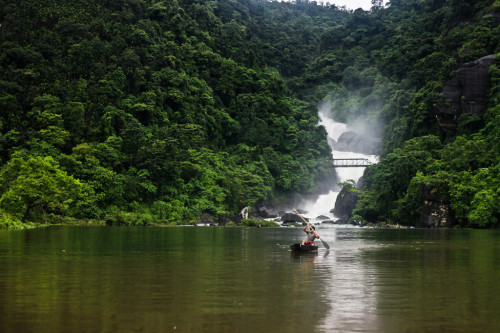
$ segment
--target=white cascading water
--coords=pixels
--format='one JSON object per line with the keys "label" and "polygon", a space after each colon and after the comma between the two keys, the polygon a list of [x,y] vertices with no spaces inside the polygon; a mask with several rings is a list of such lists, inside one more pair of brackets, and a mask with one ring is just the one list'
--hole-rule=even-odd
{"label": "white cascading water", "polygon": [[[337,219],[330,211],[334,208],[336,199],[339,193],[336,189],[331,191],[327,194],[321,195],[314,201],[304,203],[302,207],[307,213],[303,214],[314,222],[316,217],[322,215],[330,217],[333,221]],[[327,116],[326,111],[319,111],[320,124],[324,126],[330,139],[337,141],[342,134],[343,133],[350,130],[347,124],[336,122]],[[341,168],[336,168],[339,183],[349,180],[354,180],[356,183],[363,174],[365,168],[361,167],[343,167]],[[378,163],[378,156],[374,155],[368,155],[360,153],[333,150],[333,145],[332,147],[332,154],[334,159],[353,158],[364,158],[373,163]]]}

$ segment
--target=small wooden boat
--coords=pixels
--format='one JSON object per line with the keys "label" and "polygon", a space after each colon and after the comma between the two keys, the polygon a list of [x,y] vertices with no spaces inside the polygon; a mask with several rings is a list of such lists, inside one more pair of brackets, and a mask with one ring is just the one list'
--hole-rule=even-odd
{"label": "small wooden boat", "polygon": [[303,245],[300,243],[295,243],[290,245],[290,249],[294,252],[314,252],[318,250],[318,246],[314,245]]}

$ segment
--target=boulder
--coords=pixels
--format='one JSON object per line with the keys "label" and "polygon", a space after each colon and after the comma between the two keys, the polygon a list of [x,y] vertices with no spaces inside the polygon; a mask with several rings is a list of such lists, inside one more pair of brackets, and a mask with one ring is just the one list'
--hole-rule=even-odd
{"label": "boulder", "polygon": [[[299,215],[292,213],[286,213],[281,217],[281,221],[286,224],[287,223],[298,223],[303,222],[303,221]],[[306,221],[309,221],[307,220],[309,219],[305,218]]]}
{"label": "boulder", "polygon": [[350,224],[349,219],[346,217],[342,217],[344,218],[340,218],[335,221],[334,224],[339,225],[341,225]]}
{"label": "boulder", "polygon": [[197,222],[200,223],[202,223],[211,225],[215,225],[215,221],[213,220],[211,216],[205,213],[204,214],[203,213]]}
{"label": "boulder", "polygon": [[315,218],[318,220],[323,221],[331,219],[329,217],[324,215],[321,215]]}

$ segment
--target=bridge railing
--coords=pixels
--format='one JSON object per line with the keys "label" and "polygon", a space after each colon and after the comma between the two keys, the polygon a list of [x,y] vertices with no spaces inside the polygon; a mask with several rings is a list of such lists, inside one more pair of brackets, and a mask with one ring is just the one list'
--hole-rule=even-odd
{"label": "bridge railing", "polygon": [[366,167],[372,165],[373,163],[367,159],[363,158],[346,158],[344,159],[333,159],[333,166],[336,167]]}

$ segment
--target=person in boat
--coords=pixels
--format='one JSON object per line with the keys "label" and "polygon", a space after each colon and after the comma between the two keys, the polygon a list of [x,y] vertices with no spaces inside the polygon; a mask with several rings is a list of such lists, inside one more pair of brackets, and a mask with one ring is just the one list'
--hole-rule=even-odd
{"label": "person in boat", "polygon": [[[303,230],[307,235],[307,240],[302,241],[302,245],[308,245],[315,246],[314,240],[317,238],[319,239],[321,238],[315,231],[315,227],[311,225],[306,225]],[[306,229],[309,227],[309,230]]]}

